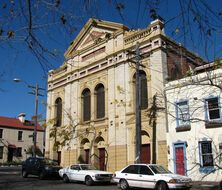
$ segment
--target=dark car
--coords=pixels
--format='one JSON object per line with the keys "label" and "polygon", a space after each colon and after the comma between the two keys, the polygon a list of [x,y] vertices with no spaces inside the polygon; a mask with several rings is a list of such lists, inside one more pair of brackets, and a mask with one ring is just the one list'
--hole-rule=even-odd
{"label": "dark car", "polygon": [[29,174],[34,175],[40,176],[39,177],[39,179],[43,179],[47,177],[59,177],[59,173],[58,172],[60,168],[62,167],[58,166],[57,162],[54,161],[49,159],[36,157],[30,157],[25,161],[23,162],[22,167],[22,175],[24,178],[28,177]]}

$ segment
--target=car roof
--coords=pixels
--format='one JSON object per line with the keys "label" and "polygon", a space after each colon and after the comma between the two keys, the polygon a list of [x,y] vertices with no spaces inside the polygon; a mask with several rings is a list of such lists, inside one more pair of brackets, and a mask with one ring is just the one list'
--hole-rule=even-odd
{"label": "car roof", "polygon": [[153,165],[159,166],[159,164],[152,164],[140,163],[136,163],[134,164],[128,164],[131,165],[142,165],[151,166],[155,166]]}
{"label": "car roof", "polygon": [[27,161],[29,159],[33,159],[44,160],[50,160],[56,162],[57,162],[57,160],[53,160],[48,158],[40,157],[30,157],[28,158],[27,157]]}
{"label": "car roof", "polygon": [[75,165],[80,165],[78,166],[87,165],[91,165],[89,164],[72,164]]}
{"label": "car roof", "polygon": [[46,159],[42,157],[30,157],[26,159],[35,159],[33,158],[38,159]]}
{"label": "car roof", "polygon": [[70,166],[90,166],[92,164],[73,164]]}

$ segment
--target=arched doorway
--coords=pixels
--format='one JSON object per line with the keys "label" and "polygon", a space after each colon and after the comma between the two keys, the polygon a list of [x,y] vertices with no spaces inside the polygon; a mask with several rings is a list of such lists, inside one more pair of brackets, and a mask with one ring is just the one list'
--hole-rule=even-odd
{"label": "arched doorway", "polygon": [[95,141],[96,146],[95,153],[97,156],[97,162],[96,164],[100,170],[104,170],[105,172],[106,168],[107,162],[106,164],[107,158],[106,160],[107,156],[107,153],[105,147],[105,143],[104,139],[100,136],[96,138]]}
{"label": "arched doorway", "polygon": [[142,140],[141,147],[141,163],[150,163],[151,158],[150,143],[150,138],[149,134],[145,131],[141,131],[141,135],[142,139],[140,140]]}
{"label": "arched doorway", "polygon": [[80,160],[80,162],[82,162],[86,164],[89,164],[90,162],[90,143],[88,139],[87,138],[83,138],[85,139],[82,139],[81,144],[81,151],[80,155],[81,155],[83,160]]}

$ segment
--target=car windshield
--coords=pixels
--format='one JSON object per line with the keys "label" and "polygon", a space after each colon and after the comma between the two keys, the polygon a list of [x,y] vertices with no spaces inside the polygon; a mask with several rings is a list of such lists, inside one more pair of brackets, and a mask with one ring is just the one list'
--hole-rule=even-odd
{"label": "car windshield", "polygon": [[149,166],[152,171],[156,174],[164,174],[171,173],[171,172],[163,167],[164,166],[158,165],[151,165]]}
{"label": "car windshield", "polygon": [[43,159],[42,162],[46,165],[58,165],[58,162],[54,160],[48,159]]}
{"label": "car windshield", "polygon": [[96,170],[96,168],[94,166],[90,165],[81,165],[81,169],[84,170]]}

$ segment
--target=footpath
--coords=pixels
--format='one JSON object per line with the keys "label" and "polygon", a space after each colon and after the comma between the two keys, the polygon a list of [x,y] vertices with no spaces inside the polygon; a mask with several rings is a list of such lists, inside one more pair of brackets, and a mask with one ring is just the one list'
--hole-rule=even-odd
{"label": "footpath", "polygon": [[192,188],[192,189],[205,190],[222,190],[222,181],[220,182],[209,182],[197,181],[193,181]]}

